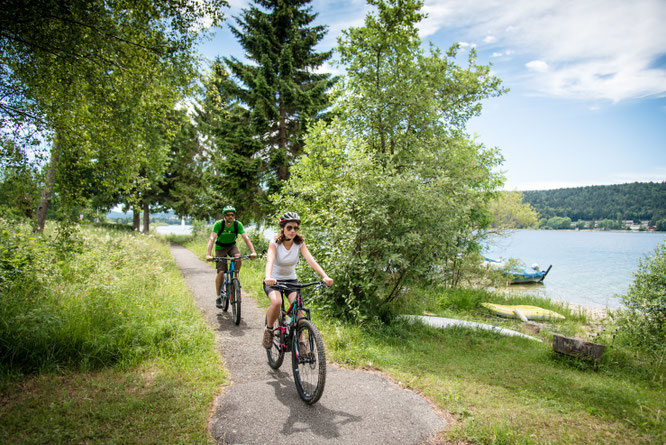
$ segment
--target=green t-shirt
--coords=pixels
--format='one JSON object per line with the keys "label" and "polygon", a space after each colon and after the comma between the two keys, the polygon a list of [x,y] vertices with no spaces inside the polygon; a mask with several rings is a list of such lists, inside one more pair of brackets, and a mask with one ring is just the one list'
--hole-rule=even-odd
{"label": "green t-shirt", "polygon": [[213,232],[218,234],[216,241],[216,246],[223,247],[220,245],[230,245],[235,243],[237,236],[234,232],[234,224],[237,224],[238,228],[238,234],[244,234],[244,228],[242,224],[238,221],[232,222],[231,226],[227,227],[224,220],[219,220],[215,222],[213,228]]}

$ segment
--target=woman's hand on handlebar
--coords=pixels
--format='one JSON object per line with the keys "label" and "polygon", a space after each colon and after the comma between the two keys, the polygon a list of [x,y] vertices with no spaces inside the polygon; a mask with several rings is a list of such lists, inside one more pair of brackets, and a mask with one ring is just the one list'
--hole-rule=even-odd
{"label": "woman's hand on handlebar", "polygon": [[326,286],[331,286],[333,283],[333,279],[327,276],[322,280]]}
{"label": "woman's hand on handlebar", "polygon": [[272,278],[266,278],[264,281],[264,283],[268,286],[275,286],[273,285],[277,284],[277,280],[276,280]]}

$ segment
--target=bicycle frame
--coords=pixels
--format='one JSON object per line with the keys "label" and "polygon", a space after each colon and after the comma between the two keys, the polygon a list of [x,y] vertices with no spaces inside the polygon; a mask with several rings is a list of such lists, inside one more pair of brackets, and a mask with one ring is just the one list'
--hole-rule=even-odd
{"label": "bicycle frame", "polygon": [[216,257],[213,259],[217,262],[224,261],[230,261],[230,265],[224,275],[223,283],[221,283],[219,295],[216,300],[222,303],[218,306],[226,312],[230,304],[232,308],[232,319],[237,326],[240,322],[241,318],[241,286],[237,270],[235,264],[238,260],[252,257],[249,255],[244,256],[232,257]]}
{"label": "bicycle frame", "polygon": [[[293,333],[301,319],[311,320],[310,308],[305,308],[300,289],[314,285],[321,286],[325,284],[321,281],[309,283],[281,283],[279,282],[275,285],[270,287],[279,289],[282,298],[281,305],[281,313],[284,324],[276,327],[280,332],[285,335],[285,343],[281,345],[281,348],[290,352]],[[296,290],[296,297],[287,310],[285,310],[285,296],[288,301],[288,295],[294,292]],[[305,316],[300,316],[301,312],[305,313]],[[289,315],[289,323],[286,322]]]}
{"label": "bicycle frame", "polygon": [[240,259],[246,259],[250,258],[250,255],[244,255],[246,256],[232,257],[214,257],[214,261],[229,261],[230,263],[229,267],[225,275],[225,279],[222,284],[223,288],[228,288],[229,284],[233,279],[236,274],[237,274],[235,266],[235,262]]}

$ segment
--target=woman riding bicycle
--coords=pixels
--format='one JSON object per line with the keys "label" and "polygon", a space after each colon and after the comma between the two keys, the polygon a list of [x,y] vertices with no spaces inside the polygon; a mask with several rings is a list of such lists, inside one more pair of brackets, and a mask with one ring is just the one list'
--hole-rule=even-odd
{"label": "woman riding bicycle", "polygon": [[[270,301],[270,305],[267,311],[266,320],[267,324],[264,332],[262,344],[267,349],[271,348],[273,336],[273,327],[280,311],[282,299],[280,290],[270,288],[278,282],[297,282],[297,278],[295,268],[301,253],[308,263],[323,279],[324,283],[329,286],[334,282],[318,264],[309,251],[302,236],[298,232],[301,221],[297,213],[293,212],[286,212],[279,221],[280,232],[269,244],[265,271],[264,290]],[[289,293],[288,297],[290,304],[296,297],[297,291]]]}

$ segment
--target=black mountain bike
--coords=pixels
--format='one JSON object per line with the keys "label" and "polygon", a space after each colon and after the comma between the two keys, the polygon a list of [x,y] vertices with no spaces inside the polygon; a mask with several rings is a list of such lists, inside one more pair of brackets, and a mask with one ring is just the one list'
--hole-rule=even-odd
{"label": "black mountain bike", "polygon": [[[323,392],[326,378],[326,362],[324,344],[319,331],[310,318],[310,310],[304,307],[300,289],[312,286],[321,286],[325,285],[322,281],[307,283],[287,283],[278,281],[278,283],[270,288],[280,290],[282,297],[282,301],[280,313],[274,325],[273,345],[267,350],[268,364],[274,369],[278,369],[282,363],[286,352],[291,352],[294,381],[300,397],[308,404],[313,404],[318,401]],[[297,295],[290,307],[285,311],[284,297],[295,291],[297,291]]]}
{"label": "black mountain bike", "polygon": [[224,276],[222,285],[220,289],[220,293],[219,297],[221,301],[222,309],[226,312],[230,304],[232,308],[232,318],[235,324],[238,325],[241,319],[241,286],[235,266],[235,261],[239,259],[246,259],[251,257],[249,255],[238,257],[214,257],[214,262],[225,261],[230,261],[230,265]]}

